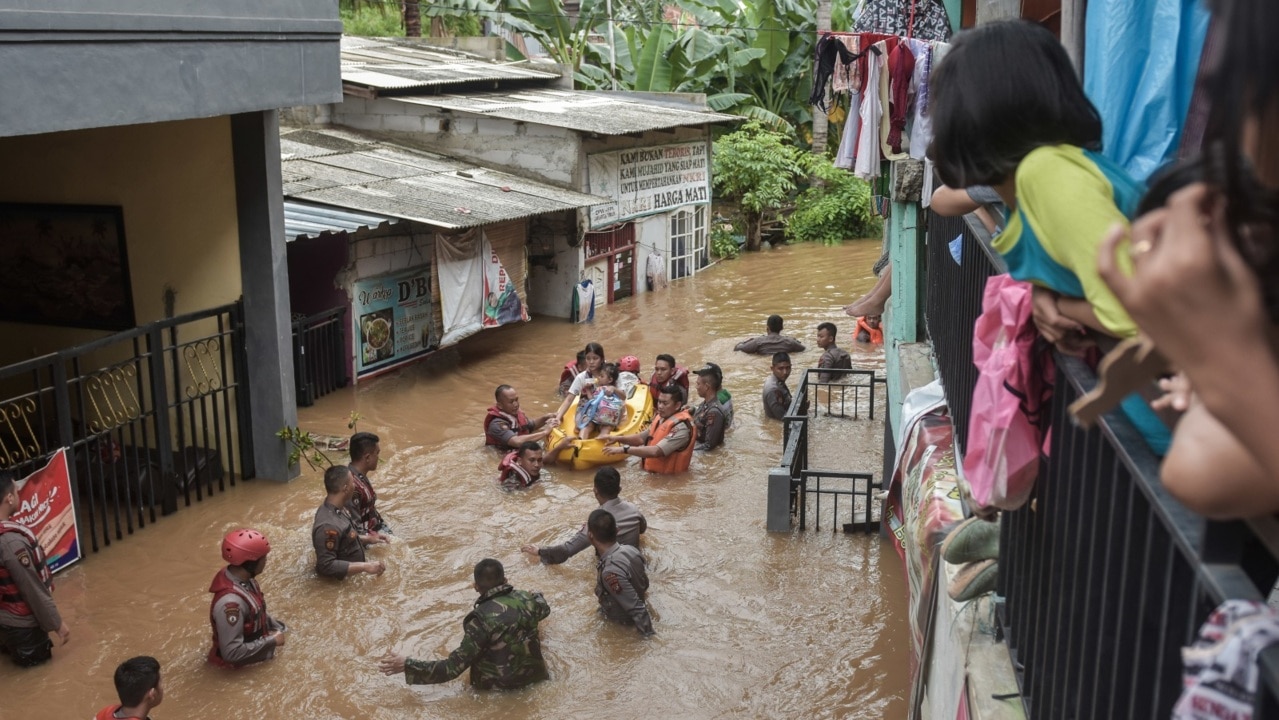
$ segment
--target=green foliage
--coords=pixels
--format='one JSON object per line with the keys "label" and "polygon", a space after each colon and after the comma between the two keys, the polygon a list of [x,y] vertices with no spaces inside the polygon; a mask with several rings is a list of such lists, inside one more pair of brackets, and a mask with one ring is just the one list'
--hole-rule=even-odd
{"label": "green foliage", "polygon": [[[297,464],[301,461],[305,461],[312,470],[322,471],[335,465],[334,461],[325,453],[323,449],[330,449],[334,446],[322,448],[322,443],[317,443],[317,437],[311,432],[302,430],[298,427],[290,427],[286,426],[274,434],[291,445],[287,463],[292,466]],[[352,411],[349,416],[348,429],[355,431],[359,421],[363,418],[358,412]]]}
{"label": "green foliage", "polygon": [[714,143],[712,159],[712,176],[715,190],[720,197],[737,200],[743,211],[757,216],[764,211],[781,207],[796,188],[796,181],[804,171],[803,151],[788,143],[785,135],[768,129],[757,122],[747,122],[739,131],[725,135]]}
{"label": "green foliage", "polygon": [[806,164],[811,175],[821,182],[808,187],[797,198],[794,211],[787,218],[785,232],[788,239],[804,242],[812,241],[830,245],[838,244],[845,239],[879,236],[882,231],[882,221],[871,213],[871,194],[869,185],[846,170],[836,168],[825,155],[809,155]]}
{"label": "green foliage", "polygon": [[736,258],[740,253],[740,248],[734,236],[732,226],[716,224],[710,231],[711,251],[714,256],[727,259]]}
{"label": "green foliage", "polygon": [[344,8],[340,9],[340,15],[343,25],[343,31],[346,35],[355,36],[377,37],[404,36],[405,32],[398,12],[388,12],[384,10],[387,5],[375,5],[365,4],[358,7]]}
{"label": "green foliage", "polygon": [[[562,0],[438,0],[421,8],[426,16],[481,15],[538,42],[555,62],[571,67],[576,86],[587,89],[619,89],[636,91],[702,93],[712,97],[714,110],[746,116],[795,137],[796,127],[811,120],[807,105],[815,31],[816,0],[754,0],[749,4],[731,0],[685,0],[676,6],[653,0],[614,3],[614,22],[609,25],[605,0],[582,0],[577,15],[565,14]],[[666,19],[667,13],[678,10],[678,23]],[[508,56],[523,59],[509,44]],[[613,57],[610,61],[610,31]]]}

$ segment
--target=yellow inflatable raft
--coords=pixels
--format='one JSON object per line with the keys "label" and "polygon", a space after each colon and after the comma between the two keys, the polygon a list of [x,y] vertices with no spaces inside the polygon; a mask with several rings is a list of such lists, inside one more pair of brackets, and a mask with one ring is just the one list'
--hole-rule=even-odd
{"label": "yellow inflatable raft", "polygon": [[[597,438],[583,440],[576,439],[553,458],[558,464],[569,465],[576,470],[585,470],[601,465],[622,462],[628,457],[624,454],[608,455],[603,452],[605,441]],[[626,402],[626,418],[609,434],[618,435],[627,435],[641,432],[648,427],[653,415],[654,409],[647,385],[639,382]],[[552,430],[547,441],[547,448],[553,448],[567,436],[576,435],[575,420],[578,402],[576,398],[566,412],[560,425]]]}

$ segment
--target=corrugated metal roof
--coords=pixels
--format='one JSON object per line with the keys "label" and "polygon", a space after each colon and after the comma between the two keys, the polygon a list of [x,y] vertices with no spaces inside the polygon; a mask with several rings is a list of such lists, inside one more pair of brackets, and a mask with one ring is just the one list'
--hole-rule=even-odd
{"label": "corrugated metal roof", "polygon": [[380,142],[345,129],[326,128],[288,131],[281,135],[284,194],[288,199],[326,205],[374,218],[381,217],[415,221],[446,229],[465,228],[537,215],[604,204],[612,200],[561,188],[438,155]]}
{"label": "corrugated metal roof", "polygon": [[395,101],[507,119],[606,135],[617,135],[683,126],[742,120],[739,116],[678,108],[594,92],[547,89],[521,90],[390,98]]}
{"label": "corrugated metal roof", "polygon": [[401,38],[360,38],[342,37],[341,72],[343,83],[368,88],[380,94],[392,94],[418,88],[437,87],[479,82],[522,81],[548,81],[558,79],[561,74],[549,66],[534,67],[526,61],[502,63],[464,52],[425,45]]}
{"label": "corrugated metal roof", "polygon": [[403,221],[399,218],[347,211],[342,209],[294,200],[286,199],[284,203],[285,231],[286,240],[290,241],[307,237],[316,237],[331,232],[344,232],[355,234],[363,230],[375,229],[385,224],[393,225]]}

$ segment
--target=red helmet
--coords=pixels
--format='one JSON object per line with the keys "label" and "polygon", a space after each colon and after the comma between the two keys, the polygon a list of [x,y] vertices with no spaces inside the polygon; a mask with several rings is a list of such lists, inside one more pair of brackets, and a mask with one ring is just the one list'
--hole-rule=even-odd
{"label": "red helmet", "polygon": [[635,356],[629,355],[621,358],[618,364],[619,371],[635,373],[639,373],[640,369],[640,360]]}
{"label": "red helmet", "polygon": [[266,537],[256,530],[245,528],[230,531],[225,537],[222,543],[222,556],[230,565],[240,565],[257,560],[270,552],[270,544]]}

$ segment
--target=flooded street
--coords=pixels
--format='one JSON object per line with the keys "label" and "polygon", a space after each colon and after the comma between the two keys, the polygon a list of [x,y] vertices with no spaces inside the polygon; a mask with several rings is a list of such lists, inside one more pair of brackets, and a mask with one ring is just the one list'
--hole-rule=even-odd
{"label": "flooded street", "polygon": [[[813,339],[818,322],[833,320],[857,367],[883,369],[882,350],[850,347],[851,320],[838,309],[872,286],[878,240],[833,247],[783,247],[722,264],[671,287],[598,310],[591,325],[547,319],[481,333],[433,359],[326,397],[301,412],[300,426],[315,433],[346,435],[349,413],[360,413],[358,428],[381,436],[382,464],[370,478],[379,494],[378,508],[396,532],[394,544],[369,551],[389,567],[382,577],[360,575],[338,584],[315,577],[309,530],[324,493],[318,474],[309,470],[290,484],[250,481],[163,519],[58,575],[56,598],[73,633],[68,647],[54,647],[54,662],[28,672],[0,662],[0,718],[85,718],[115,698],[110,677],[118,661],[146,653],[161,660],[166,698],[153,718],[586,718],[904,718],[909,694],[905,585],[900,561],[885,539],[820,530],[771,535],[764,530],[767,471],[780,457],[781,424],[764,419],[759,397],[769,360],[731,351],[736,341],[762,332],[766,315],[778,312],[809,349],[795,357],[791,388],[820,355]],[[602,343],[609,360],[634,353],[647,376],[657,353],[672,353],[683,366],[720,363],[737,412],[725,449],[695,456],[688,476],[651,477],[629,460],[622,470],[622,497],[637,504],[649,520],[643,548],[652,585],[649,602],[658,635],[645,642],[632,628],[607,624],[595,613],[594,559],[588,550],[560,566],[544,566],[518,550],[523,543],[555,543],[575,531],[594,507],[591,472],[551,468],[530,491],[504,494],[495,483],[498,454],[482,445],[481,419],[500,383],[514,385],[530,418],[556,409],[559,370],[588,340]],[[443,658],[461,639],[461,621],[473,602],[472,565],[487,556],[501,560],[514,587],[544,592],[553,612],[540,628],[552,680],[518,692],[475,693],[462,678],[443,685],[413,686],[376,672],[376,658],[390,648],[421,659]],[[234,672],[207,666],[209,581],[220,566],[218,545],[225,530],[254,526],[266,534],[274,547],[261,581],[271,612],[291,627],[287,645],[272,662]],[[817,454],[817,465],[881,473],[880,425],[847,421],[820,434],[843,445]]]}

